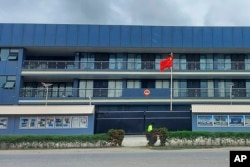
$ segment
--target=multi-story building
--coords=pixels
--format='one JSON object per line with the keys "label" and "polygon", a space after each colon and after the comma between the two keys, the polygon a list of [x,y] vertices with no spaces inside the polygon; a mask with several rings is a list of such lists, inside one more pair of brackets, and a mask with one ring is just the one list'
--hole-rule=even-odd
{"label": "multi-story building", "polygon": [[[166,127],[170,130],[206,130],[249,131],[250,123],[250,110],[248,106],[250,101],[250,27],[184,27],[150,26],[88,25],[40,24],[0,24],[0,134],[86,134],[107,132],[110,128],[123,128],[127,134],[143,134],[148,122],[154,122],[156,127]],[[171,51],[174,55],[174,62],[172,70],[159,71],[159,62],[168,56]]]}

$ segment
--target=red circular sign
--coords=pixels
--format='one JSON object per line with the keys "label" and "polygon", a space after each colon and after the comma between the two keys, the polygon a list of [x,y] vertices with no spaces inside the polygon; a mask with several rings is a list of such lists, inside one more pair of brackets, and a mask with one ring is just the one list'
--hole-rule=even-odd
{"label": "red circular sign", "polygon": [[146,96],[150,95],[150,90],[149,89],[145,89],[144,92],[145,97]]}

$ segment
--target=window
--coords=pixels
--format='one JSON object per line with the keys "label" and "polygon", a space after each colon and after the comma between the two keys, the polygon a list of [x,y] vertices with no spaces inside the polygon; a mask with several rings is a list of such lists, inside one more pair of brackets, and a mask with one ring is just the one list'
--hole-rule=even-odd
{"label": "window", "polygon": [[231,55],[231,64],[232,70],[244,70],[245,68],[245,55],[241,54],[235,54]]}
{"label": "window", "polygon": [[154,63],[155,61],[155,55],[153,54],[142,54],[141,61],[142,61],[141,64],[141,68],[144,69],[154,69],[155,65]]}
{"label": "window", "polygon": [[155,88],[170,88],[169,81],[170,80],[156,80],[155,83]]}
{"label": "window", "polygon": [[155,88],[155,80],[144,79],[142,80],[141,81],[141,88]]}
{"label": "window", "polygon": [[211,54],[203,54],[201,55],[200,56],[200,69],[203,70],[213,70],[213,55]]}
{"label": "window", "polygon": [[8,125],[8,118],[6,117],[0,117],[0,129],[6,129]]}
{"label": "window", "polygon": [[111,53],[109,57],[109,69],[116,69],[120,70],[123,69],[123,57],[125,57],[124,54],[120,53],[119,54]]}
{"label": "window", "polygon": [[10,49],[10,54],[9,52],[8,60],[12,61],[16,61],[18,57],[19,50],[17,49]]}
{"label": "window", "polygon": [[108,69],[109,67],[109,55],[105,53],[98,53],[100,54],[96,54],[95,57],[95,69]]}
{"label": "window", "polygon": [[[73,95],[73,83],[69,82],[51,82],[52,85],[48,87],[48,97],[72,97]],[[22,91],[22,95],[24,96],[31,97],[45,97],[46,95],[46,90],[44,86],[39,82],[25,82],[23,85]]]}
{"label": "window", "polygon": [[[73,95],[73,83],[69,82],[63,83],[65,82],[55,82],[51,84],[53,85],[49,88],[49,96],[56,97],[72,97]],[[43,88],[44,90],[44,87]]]}
{"label": "window", "polygon": [[219,70],[230,70],[231,68],[231,55],[227,54],[214,54],[214,69]]}
{"label": "window", "polygon": [[94,80],[93,87],[94,87],[93,96],[94,97],[108,97],[108,80]]}
{"label": "window", "polygon": [[108,85],[108,97],[121,97],[122,95],[122,81],[120,80],[109,80]]}
{"label": "window", "polygon": [[200,89],[201,91],[200,86],[201,83],[200,80],[196,79],[189,79],[191,80],[187,80],[187,85],[188,91],[187,89],[188,93],[187,91],[189,97],[200,97]]}
{"label": "window", "polygon": [[92,97],[93,95],[93,80],[80,80],[79,85],[79,97]]}
{"label": "window", "polygon": [[6,89],[10,89],[14,88],[15,84],[15,82],[11,81],[12,82],[8,81],[4,84],[4,88]]}
{"label": "window", "polygon": [[141,69],[141,55],[137,54],[128,54],[127,69],[130,70],[137,70]]}
{"label": "window", "polygon": [[92,69],[90,70],[94,69],[94,63],[95,59],[94,58],[94,54],[82,53],[80,59],[80,69]]}
{"label": "window", "polygon": [[200,55],[198,54],[187,54],[186,57],[187,62],[187,66],[188,70],[199,70],[200,68]]}
{"label": "window", "polygon": [[3,61],[7,61],[8,59],[9,53],[9,49],[1,49],[0,52],[0,60]]}
{"label": "window", "polygon": [[140,88],[140,81],[138,80],[127,80],[127,88]]}
{"label": "window", "polygon": [[7,89],[11,89],[15,87],[16,77],[17,76],[0,76],[0,86],[1,84],[2,88]]}
{"label": "window", "polygon": [[16,61],[18,59],[19,49],[1,49],[0,52],[0,60],[3,61],[9,61],[7,60],[12,61]]}

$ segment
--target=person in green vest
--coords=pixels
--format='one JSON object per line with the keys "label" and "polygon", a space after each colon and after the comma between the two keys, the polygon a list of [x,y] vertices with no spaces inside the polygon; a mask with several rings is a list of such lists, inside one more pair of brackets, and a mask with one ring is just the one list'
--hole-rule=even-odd
{"label": "person in green vest", "polygon": [[150,123],[147,128],[146,137],[148,141],[148,145],[152,145],[150,143],[151,140],[150,140],[152,136],[152,132],[154,127],[154,123]]}
{"label": "person in green vest", "polygon": [[153,123],[150,123],[147,128],[147,132],[150,133],[153,129]]}

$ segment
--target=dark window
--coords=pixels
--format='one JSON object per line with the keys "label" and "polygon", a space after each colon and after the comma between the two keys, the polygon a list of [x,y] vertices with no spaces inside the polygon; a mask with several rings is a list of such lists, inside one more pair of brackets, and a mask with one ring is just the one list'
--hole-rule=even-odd
{"label": "dark window", "polygon": [[155,80],[141,80],[141,88],[155,88]]}
{"label": "dark window", "polygon": [[200,55],[198,54],[188,54],[186,55],[187,63],[187,69],[190,70],[199,70],[200,68]]}
{"label": "dark window", "polygon": [[95,57],[95,69],[108,69],[109,67],[109,55],[107,54],[96,54]]}
{"label": "dark window", "polygon": [[108,80],[94,80],[94,86],[93,84],[94,88],[93,95],[95,97],[107,97],[108,95]]}
{"label": "dark window", "polygon": [[245,55],[240,54],[238,55],[232,55],[231,60],[232,71],[233,70],[244,70],[245,68]]}
{"label": "dark window", "polygon": [[188,90],[187,91],[187,95],[190,97],[200,97],[200,80],[187,80],[187,86]]}
{"label": "dark window", "polygon": [[232,80],[233,85],[232,90],[232,96],[235,97],[246,97],[246,87],[245,80]]}
{"label": "dark window", "polygon": [[151,54],[142,54],[141,60],[142,62],[142,67],[140,68],[145,69],[154,69],[155,55]]}

